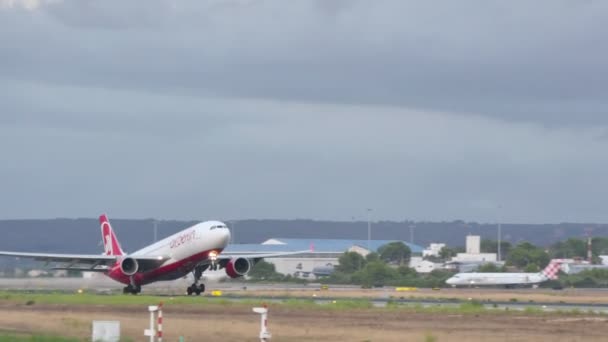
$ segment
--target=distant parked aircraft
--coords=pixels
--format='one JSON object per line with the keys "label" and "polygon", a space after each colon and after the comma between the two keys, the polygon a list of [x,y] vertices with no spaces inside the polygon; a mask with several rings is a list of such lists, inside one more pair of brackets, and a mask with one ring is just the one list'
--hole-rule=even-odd
{"label": "distant parked aircraft", "polygon": [[199,223],[135,252],[128,254],[123,251],[105,213],[99,217],[104,248],[104,253],[100,255],[71,254],[28,253],[4,251],[0,251],[0,255],[35,259],[41,261],[66,263],[61,267],[56,267],[52,269],[69,270],[76,270],[90,272],[100,272],[117,281],[127,285],[122,292],[134,294],[141,292],[141,286],[158,281],[173,280],[186,276],[189,272],[194,274],[194,283],[186,289],[188,294],[199,294],[205,291],[205,284],[199,283],[204,271],[224,268],[227,275],[232,278],[240,277],[246,275],[255,263],[266,257],[274,257],[303,252],[276,253],[221,254],[230,240],[230,231],[224,223],[217,221],[208,221]]}
{"label": "distant parked aircraft", "polygon": [[543,271],[536,273],[459,273],[448,279],[446,283],[455,287],[458,286],[504,286],[508,287],[520,285],[531,285],[540,283],[549,280],[558,279],[558,273],[563,260],[557,259],[553,259]]}

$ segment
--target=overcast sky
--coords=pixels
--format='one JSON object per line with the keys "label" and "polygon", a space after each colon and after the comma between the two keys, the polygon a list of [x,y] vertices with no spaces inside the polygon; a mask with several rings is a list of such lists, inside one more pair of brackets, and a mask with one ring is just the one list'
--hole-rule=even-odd
{"label": "overcast sky", "polygon": [[608,222],[608,1],[545,0],[525,1],[479,1],[216,0],[176,1],[0,0],[0,218],[92,217],[105,211],[112,217],[178,219],[308,218],[338,220],[365,219],[365,208],[373,208],[372,219],[455,220],[526,222]]}

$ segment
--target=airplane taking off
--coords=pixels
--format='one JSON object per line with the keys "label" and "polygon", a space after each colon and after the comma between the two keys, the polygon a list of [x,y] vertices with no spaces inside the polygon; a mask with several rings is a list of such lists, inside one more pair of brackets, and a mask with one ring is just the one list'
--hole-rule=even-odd
{"label": "airplane taking off", "polygon": [[549,265],[542,271],[537,273],[459,273],[446,280],[446,283],[454,287],[459,286],[503,286],[510,287],[520,285],[534,285],[549,280],[554,280],[558,279],[558,273],[563,262],[561,259],[555,259],[550,261]]}
{"label": "airplane taking off", "polygon": [[29,253],[0,251],[0,256],[10,256],[35,259],[41,261],[67,263],[64,267],[54,267],[55,270],[75,270],[89,272],[100,272],[114,280],[127,285],[122,292],[136,294],[141,292],[141,286],[158,281],[174,280],[186,276],[189,272],[194,274],[194,283],[187,288],[188,295],[201,293],[205,291],[205,285],[199,282],[204,271],[224,268],[227,275],[232,278],[244,276],[250,271],[254,264],[263,258],[302,253],[307,251],[297,252],[277,253],[221,254],[230,241],[230,231],[224,223],[217,221],[208,221],[199,223],[137,251],[128,254],[123,251],[106,215],[99,216],[104,247],[104,253],[100,255]]}

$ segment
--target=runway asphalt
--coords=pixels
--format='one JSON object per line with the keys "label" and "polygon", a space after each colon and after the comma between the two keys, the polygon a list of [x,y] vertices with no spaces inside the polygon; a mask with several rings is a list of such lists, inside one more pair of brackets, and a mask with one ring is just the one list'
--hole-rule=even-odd
{"label": "runway asphalt", "polygon": [[[0,278],[0,290],[26,290],[37,291],[35,290],[76,291],[79,289],[89,289],[100,292],[120,290],[125,286],[100,274],[90,278],[48,278],[44,277],[34,278]],[[252,290],[274,290],[278,289],[301,290],[309,290],[316,285],[284,284],[254,284],[234,281],[224,282],[202,279],[208,288],[212,287],[219,290],[240,290],[246,287]],[[171,281],[163,281],[150,284],[144,286],[144,290],[149,293],[154,294],[166,292],[172,293],[184,291],[192,282],[192,278],[188,278]],[[358,289],[361,287],[353,286],[332,286],[332,289],[338,290],[343,289]],[[316,284],[317,287],[321,285]]]}

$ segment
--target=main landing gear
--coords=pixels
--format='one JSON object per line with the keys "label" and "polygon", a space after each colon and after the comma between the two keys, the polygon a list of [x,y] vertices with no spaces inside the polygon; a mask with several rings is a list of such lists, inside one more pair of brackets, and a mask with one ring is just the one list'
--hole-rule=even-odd
{"label": "main landing gear", "polygon": [[123,288],[123,294],[130,294],[128,293],[135,295],[141,292],[141,286],[137,285],[134,285],[136,286],[130,284],[130,285],[127,286]]}
{"label": "main landing gear", "polygon": [[187,294],[190,295],[194,294],[199,295],[205,291],[205,285],[203,284],[199,284],[193,283],[192,285],[187,288]]}
{"label": "main landing gear", "polygon": [[203,272],[210,266],[209,265],[205,265],[201,266],[196,266],[192,272],[194,277],[194,283],[190,286],[187,289],[187,294],[190,295],[194,294],[199,295],[205,291],[205,285],[201,283],[199,284],[200,280],[202,277]]}
{"label": "main landing gear", "polygon": [[129,293],[135,295],[141,292],[141,286],[136,284],[135,281],[134,277],[132,274],[129,278],[130,282],[131,283],[127,286],[123,288],[123,294],[127,294]]}

